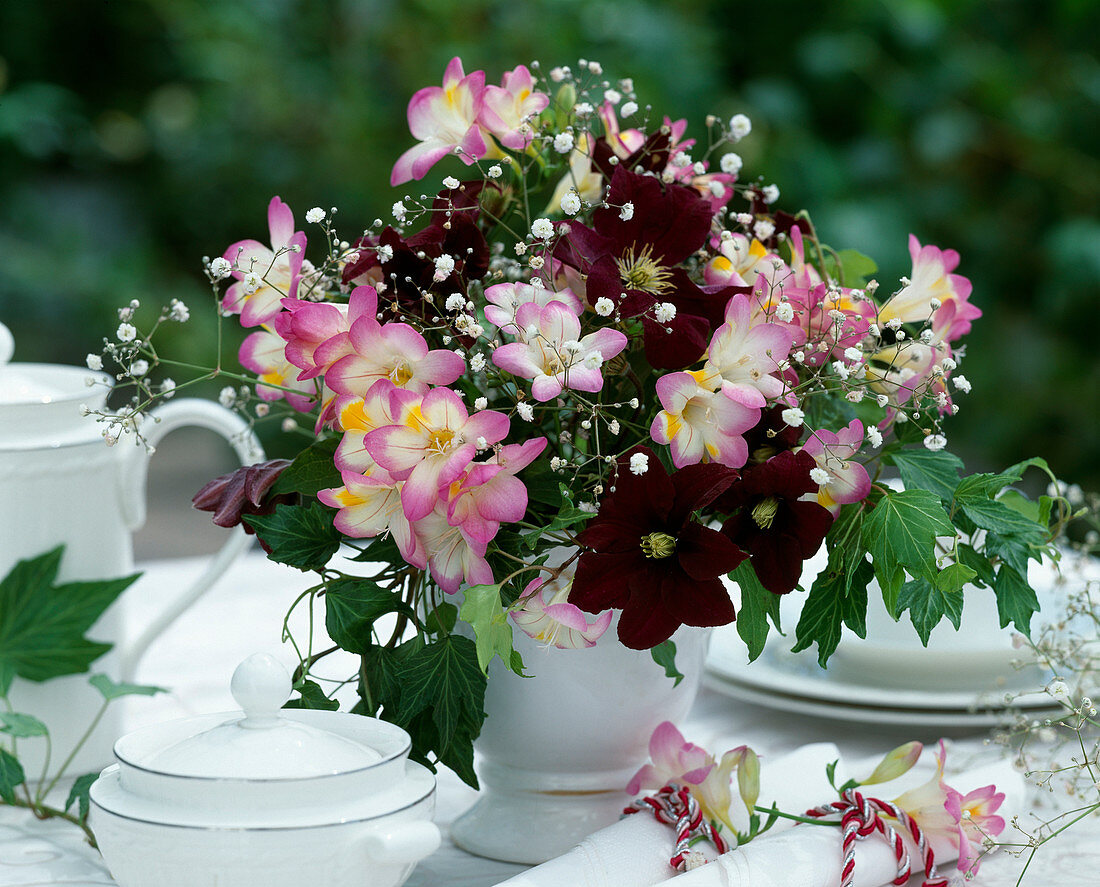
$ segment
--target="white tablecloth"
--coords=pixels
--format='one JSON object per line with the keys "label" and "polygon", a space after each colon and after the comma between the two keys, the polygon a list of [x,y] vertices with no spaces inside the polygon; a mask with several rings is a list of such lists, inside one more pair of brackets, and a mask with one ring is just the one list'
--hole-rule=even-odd
{"label": "white tablecloth", "polygon": [[[241,559],[209,593],[158,640],[143,661],[137,679],[173,689],[168,695],[125,700],[129,728],[172,718],[235,708],[227,687],[233,669],[245,656],[258,651],[271,652],[290,665],[297,664],[293,652],[279,642],[285,608],[309,583],[308,576],[270,562],[255,552]],[[735,735],[764,754],[776,754],[816,740],[836,741],[847,761],[876,756],[913,737],[930,743],[940,737],[935,732],[829,721],[801,716],[797,710],[775,711],[735,701],[704,689],[683,731],[690,740],[709,748],[715,738]],[[82,844],[80,832],[66,822],[38,822],[23,811],[0,807],[0,887],[32,887],[60,883],[75,887],[114,884],[96,853]],[[1100,882],[1100,821],[1087,821],[1041,850],[1024,883],[1039,886],[1093,887]],[[520,871],[522,867],[477,858],[458,849],[445,838],[441,850],[418,866],[408,883],[412,887],[488,887]],[[187,558],[138,565],[147,573],[125,598],[128,624],[138,626],[189,576],[196,575],[203,559]],[[439,774],[437,820],[444,828],[475,800],[476,794],[445,769]],[[1000,852],[986,860],[978,877],[969,883],[979,887],[1008,887],[1015,884],[1023,862]],[[982,734],[957,735],[956,757],[980,749]],[[337,676],[355,670],[348,659],[326,662],[325,673]],[[298,637],[306,636],[306,614],[303,609],[291,623]]]}

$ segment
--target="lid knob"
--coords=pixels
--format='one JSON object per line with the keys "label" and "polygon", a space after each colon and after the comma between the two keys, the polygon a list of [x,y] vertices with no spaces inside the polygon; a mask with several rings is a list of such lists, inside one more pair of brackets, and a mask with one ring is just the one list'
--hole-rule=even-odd
{"label": "lid knob", "polygon": [[234,699],[246,715],[239,725],[247,728],[271,726],[280,722],[279,711],[292,694],[292,684],[290,676],[285,667],[273,656],[263,653],[256,653],[244,660],[236,669],[232,677],[230,688]]}

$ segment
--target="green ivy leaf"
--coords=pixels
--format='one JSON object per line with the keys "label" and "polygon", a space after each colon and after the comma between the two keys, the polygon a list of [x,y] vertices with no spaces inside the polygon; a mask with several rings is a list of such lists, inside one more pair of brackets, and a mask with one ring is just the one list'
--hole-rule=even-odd
{"label": "green ivy leaf", "polygon": [[334,456],[339,441],[335,436],[315,442],[300,452],[278,477],[270,495],[297,493],[309,497],[315,497],[320,490],[343,486],[340,474],[334,463]]}
{"label": "green ivy leaf", "polygon": [[365,714],[376,715],[383,709],[386,720],[395,721],[400,696],[402,659],[423,644],[417,638],[395,648],[373,646],[366,649],[361,655],[361,667],[359,687],[359,693],[365,704]]}
{"label": "green ivy leaf", "polygon": [[406,726],[422,713],[429,713],[431,722],[436,731],[434,749],[441,759],[454,744],[464,745],[473,741],[479,733],[484,717],[484,698],[487,678],[479,664],[476,646],[472,640],[458,635],[449,635],[419,648],[402,661],[400,695],[394,721],[400,726]]}
{"label": "green ivy leaf", "polygon": [[445,601],[436,606],[424,621],[425,627],[436,634],[450,634],[456,625],[458,617],[458,607]]}
{"label": "green ivy leaf", "polygon": [[[459,616],[474,629],[476,641],[476,651],[479,668],[487,674],[489,662],[497,655],[513,671],[518,655],[513,646],[513,631],[501,602],[499,584],[474,586],[465,590],[463,602],[459,609]],[[519,669],[516,673],[523,676],[522,659],[518,659]]]}
{"label": "green ivy leaf", "polygon": [[0,798],[9,804],[14,804],[16,799],[14,790],[25,781],[25,775],[22,765],[13,755],[4,749],[0,747]]}
{"label": "green ivy leaf", "polygon": [[860,637],[866,637],[867,586],[874,573],[873,567],[861,558],[849,580],[845,565],[846,556],[841,549],[835,549],[830,555],[828,566],[817,577],[803,606],[795,631],[796,642],[792,652],[801,652],[816,642],[818,649],[818,662],[823,668],[836,649],[842,636],[842,627],[845,623]]}
{"label": "green ivy leaf", "polygon": [[1019,480],[1019,476],[1009,472],[1004,473],[981,473],[968,476],[962,479],[955,490],[954,497],[957,502],[970,501],[989,500],[1007,486]]}
{"label": "green ivy leaf", "polygon": [[333,525],[335,511],[314,500],[306,505],[279,504],[272,515],[247,515],[243,518],[269,550],[267,558],[305,571],[321,571],[339,548],[343,536]]}
{"label": "green ivy leaf", "polygon": [[17,713],[0,712],[0,733],[5,733],[17,738],[29,738],[49,735],[48,729],[44,723],[33,716]]}
{"label": "green ivy leaf", "polygon": [[922,577],[905,583],[900,592],[898,602],[898,612],[909,611],[910,619],[920,637],[922,644],[927,646],[931,631],[945,615],[957,629],[959,628],[963,604],[963,595],[957,590],[949,592]]}
{"label": "green ivy leaf", "polygon": [[66,813],[76,802],[78,809],[78,817],[82,822],[86,821],[90,806],[90,788],[100,775],[97,771],[92,773],[84,774],[77,778],[71,788],[64,809]]}
{"label": "green ivy leaf", "polygon": [[876,262],[869,257],[853,249],[844,249],[839,251],[835,255],[827,254],[825,258],[825,265],[827,273],[836,279],[844,287],[863,287],[878,269]]}
{"label": "green ivy leaf", "polygon": [[960,592],[977,574],[976,570],[961,563],[952,563],[936,574],[934,584],[939,590],[949,594]]}
{"label": "green ivy leaf", "polygon": [[676,645],[670,638],[650,649],[652,659],[663,668],[666,676],[674,681],[674,688],[683,680],[684,676],[677,668],[675,663]]}
{"label": "green ivy leaf", "polygon": [[959,562],[972,570],[974,574],[970,581],[982,587],[991,587],[994,580],[994,569],[986,557],[979,553],[971,546],[967,544],[960,544],[957,548],[957,556]]}
{"label": "green ivy leaf", "polygon": [[283,708],[290,709],[325,710],[332,711],[339,709],[339,700],[329,698],[318,684],[312,681],[304,680],[296,689],[300,695],[284,704]]}
{"label": "green ivy leaf", "polygon": [[0,584],[0,691],[6,693],[13,677],[17,675],[31,681],[43,681],[59,676],[86,672],[93,661],[110,649],[110,645],[86,639],[84,635],[116,598],[138,578],[139,574],[116,579],[55,584],[63,550],[60,546],[40,556],[17,562]]}
{"label": "green ivy leaf", "polygon": [[946,502],[950,502],[959,483],[959,473],[964,467],[963,461],[950,452],[945,451],[933,452],[926,449],[908,448],[892,453],[891,460],[898,469],[906,489],[924,489],[934,493]]}
{"label": "green ivy leaf", "polygon": [[738,634],[746,644],[750,662],[759,657],[763,650],[770,630],[769,617],[777,630],[781,630],[780,625],[780,597],[765,589],[760,582],[749,560],[745,559],[727,576],[740,587],[740,606],[735,623]]}
{"label": "green ivy leaf", "polygon": [[922,489],[899,491],[887,490],[872,510],[865,515],[861,532],[862,544],[874,559],[874,572],[883,590],[884,601],[890,613],[896,615],[897,596],[900,592],[905,567],[912,576],[934,577],[936,571],[935,554],[936,536],[955,536],[955,529],[936,494]]}
{"label": "green ivy leaf", "polygon": [[1039,603],[1035,592],[1027,582],[1023,575],[1007,563],[1002,563],[998,570],[993,585],[996,596],[1000,626],[1004,629],[1010,622],[1025,635],[1030,636],[1030,622],[1032,614],[1039,611]]}
{"label": "green ivy leaf", "polygon": [[977,527],[1003,535],[1008,534],[1030,537],[1032,541],[1039,542],[1045,537],[1045,529],[1037,523],[1017,510],[1009,507],[998,500],[986,499],[957,499],[962,510]]}
{"label": "green ivy leaf", "polygon": [[347,651],[360,654],[373,645],[372,628],[377,618],[390,613],[398,613],[415,622],[416,617],[412,607],[391,591],[381,587],[369,578],[350,577],[334,580],[327,585],[324,596],[326,611],[325,623],[327,632],[334,642]]}
{"label": "green ivy leaf", "polygon": [[96,674],[89,679],[89,683],[98,690],[105,700],[110,701],[124,696],[137,695],[150,696],[168,691],[163,688],[150,685],[140,685],[115,682],[105,674]]}

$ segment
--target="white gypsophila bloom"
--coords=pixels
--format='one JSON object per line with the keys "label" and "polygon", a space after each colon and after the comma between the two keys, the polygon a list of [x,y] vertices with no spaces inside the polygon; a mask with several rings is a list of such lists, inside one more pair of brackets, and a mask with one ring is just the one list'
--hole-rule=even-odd
{"label": "white gypsophila bloom", "polygon": [[565,79],[569,72],[567,67],[558,66],[552,69],[549,73],[550,80],[556,83],[560,83]]}
{"label": "white gypsophila bloom", "polygon": [[604,91],[604,99],[614,105],[619,103],[622,99],[621,93],[613,89],[608,89]]}
{"label": "white gypsophila bloom", "polygon": [[959,375],[952,377],[952,383],[957,390],[963,393],[970,393],[972,389],[972,386],[969,380],[963,375]]}
{"label": "white gypsophila bloom", "polygon": [[1057,679],[1046,685],[1045,692],[1057,700],[1070,702],[1070,692],[1068,684],[1064,681]]}
{"label": "white gypsophila bloom", "polygon": [[176,384],[174,380],[170,378],[165,378],[160,384],[160,390],[166,399],[170,398],[174,395]]}
{"label": "white gypsophila bloom", "polygon": [[603,365],[604,359],[602,354],[597,350],[592,350],[586,357],[583,363],[584,367],[591,370],[598,370]]}
{"label": "white gypsophila bloom", "polygon": [[126,323],[121,323],[116,331],[116,337],[122,342],[132,342],[136,338],[137,332],[136,328],[132,324]]}
{"label": "white gypsophila bloom", "polygon": [[656,320],[660,323],[669,323],[676,317],[676,307],[673,303],[667,302],[663,302],[656,305],[654,311]]}
{"label": "white gypsophila bloom", "polygon": [[805,352],[801,351],[794,352],[791,356],[795,363],[802,364],[805,360]]}
{"label": "white gypsophila bloom", "polygon": [[452,176],[448,176],[443,179],[442,183],[445,188],[452,190],[459,188],[460,184],[459,180]]}
{"label": "white gypsophila bloom", "polygon": [[939,451],[944,449],[947,444],[947,440],[945,436],[941,434],[930,434],[923,439],[924,446],[931,451]]}
{"label": "white gypsophila bloom", "polygon": [[632,474],[639,475],[643,475],[648,471],[649,465],[649,456],[643,453],[635,453],[630,457],[629,464],[629,468]]}
{"label": "white gypsophila bloom", "polygon": [[736,214],[735,219],[741,226],[749,226],[754,220],[754,216],[751,214],[746,212],[743,212]]}
{"label": "white gypsophila bloom", "polygon": [[762,189],[763,198],[765,203],[770,205],[776,202],[780,195],[780,191],[777,185],[773,184],[769,184]]}
{"label": "white gypsophila bloom", "polygon": [[498,178],[502,175],[503,171],[502,166],[495,164],[488,168],[486,175],[490,178],[494,179]]}
{"label": "white gypsophila bloom", "polygon": [[585,501],[579,503],[577,506],[578,510],[590,513],[597,513],[598,509],[595,503]]}
{"label": "white gypsophila bloom", "polygon": [[131,364],[130,369],[131,377],[139,378],[145,375],[149,369],[149,365],[147,361],[143,359],[138,359]]}
{"label": "white gypsophila bloom", "polygon": [[253,294],[262,286],[263,282],[262,277],[253,271],[249,271],[243,275],[242,282],[246,294]]}
{"label": "white gypsophila bloom", "polygon": [[169,314],[169,319],[176,322],[183,323],[188,321],[190,317],[190,312],[188,306],[179,299],[173,298],[170,303]]}
{"label": "white gypsophila bloom", "polygon": [[567,154],[571,152],[574,146],[574,135],[570,132],[563,132],[558,134],[554,137],[553,144],[554,150],[561,154]]}
{"label": "white gypsophila bloom", "polygon": [[257,404],[256,404],[254,409],[256,416],[262,418],[267,416],[270,411],[270,406],[268,403],[262,402]]}
{"label": "white gypsophila bloom", "polygon": [[447,297],[445,304],[446,310],[451,312],[463,310],[465,306],[466,301],[463,295],[459,293],[453,293]]}
{"label": "white gypsophila bloom", "polygon": [[560,470],[565,463],[562,459],[556,456],[552,456],[550,460],[550,467],[552,471],[556,472]]}
{"label": "white gypsophila bloom", "polygon": [[621,427],[617,419],[613,419],[608,422],[608,428],[611,434],[618,435]]}
{"label": "white gypsophila bloom", "polygon": [[775,313],[776,319],[784,323],[788,323],[792,321],[795,313],[792,305],[788,302],[782,302],[777,307]]}
{"label": "white gypsophila bloom", "polygon": [[562,348],[566,353],[573,355],[578,353],[583,348],[578,340],[569,340],[563,343]]}
{"label": "white gypsophila bloom", "polygon": [[841,380],[848,380],[850,373],[849,368],[841,361],[833,361],[833,369]]}
{"label": "white gypsophila bloom", "polygon": [[534,411],[532,406],[526,402],[520,402],[516,404],[516,410],[521,419],[527,422],[533,422],[534,416]]}
{"label": "white gypsophila bloom", "polygon": [[909,416],[903,411],[898,411],[895,418],[895,422],[901,424],[909,421]]}
{"label": "white gypsophila bloom", "polygon": [[102,370],[103,366],[103,361],[101,355],[90,353],[86,357],[86,365],[90,370],[97,371]]}
{"label": "white gypsophila bloom", "polygon": [[769,220],[764,219],[756,222],[753,226],[753,232],[755,237],[759,240],[764,241],[771,237],[775,231],[775,225]]}
{"label": "white gypsophila bloom", "polygon": [[587,431],[591,429],[592,425],[591,421],[587,419],[581,421],[581,428]]}
{"label": "white gypsophila bloom", "polygon": [[283,419],[280,427],[283,432],[287,433],[295,431],[298,427],[297,421],[292,417],[288,417]]}
{"label": "white gypsophila bloom", "polygon": [[859,347],[851,346],[844,350],[844,355],[849,361],[856,362],[861,362],[864,356],[862,351]]}
{"label": "white gypsophila bloom", "polygon": [[949,357],[944,357],[940,364],[945,372],[950,372],[957,368],[957,364],[956,361]]}
{"label": "white gypsophila bloom", "polygon": [[380,264],[384,264],[391,260],[394,254],[393,247],[387,244],[378,247],[376,251]]}
{"label": "white gypsophila bloom", "polygon": [[898,330],[896,333],[896,341],[904,341],[907,337],[907,333],[903,330]]}
{"label": "white gypsophila bloom", "polygon": [[235,389],[230,386],[225,386],[219,393],[218,400],[221,405],[226,408],[231,408],[236,401],[237,393]]}
{"label": "white gypsophila bloom", "polygon": [[737,114],[731,118],[729,126],[730,134],[735,141],[738,141],[745,137],[751,132],[752,126],[750,118],[743,114]]}
{"label": "white gypsophila bloom", "polygon": [[475,410],[483,410],[487,408],[488,404],[487,398],[484,396],[480,396],[475,399],[474,404]]}
{"label": "white gypsophila bloom", "polygon": [[596,302],[594,306],[595,312],[600,316],[609,316],[613,313],[615,306],[611,299],[607,297],[601,297]]}
{"label": "white gypsophila bloom", "polygon": [[579,196],[575,190],[570,190],[564,194],[561,199],[560,206],[561,210],[567,215],[574,215],[581,210],[581,201]]}
{"label": "white gypsophila bloom", "polygon": [[405,220],[407,214],[407,210],[403,202],[399,201],[393,204],[392,209],[392,213],[397,221],[402,222]]}
{"label": "white gypsophila bloom", "polygon": [[486,363],[485,355],[481,353],[475,353],[470,360],[470,367],[472,371],[479,372],[485,369]]}
{"label": "white gypsophila bloom", "polygon": [[532,234],[537,238],[541,240],[550,240],[554,235],[554,227],[548,218],[538,218],[532,223],[531,230]]}
{"label": "white gypsophila bloom", "polygon": [[883,441],[882,435],[878,428],[872,425],[866,427],[866,436],[868,441],[873,448],[877,448],[881,446]]}
{"label": "white gypsophila bloom", "polygon": [[306,212],[305,216],[306,222],[313,224],[318,223],[324,220],[326,216],[326,213],[324,209],[320,207],[314,207]]}
{"label": "white gypsophila bloom", "polygon": [[706,186],[713,197],[722,198],[726,193],[726,187],[721,181],[713,180]]}
{"label": "white gypsophila bloom", "polygon": [[635,208],[633,202],[628,202],[621,207],[619,217],[622,221],[630,221],[633,217]]}
{"label": "white gypsophila bloom", "polygon": [[213,278],[219,280],[225,278],[231,273],[232,267],[231,263],[223,257],[217,257],[210,262],[209,269],[210,273]]}
{"label": "white gypsophila bloom", "polygon": [[925,344],[930,344],[934,338],[934,334],[933,330],[929,329],[921,330],[920,337],[921,341]]}
{"label": "white gypsophila bloom", "polygon": [[805,414],[800,408],[792,407],[782,411],[781,416],[784,423],[792,427],[799,427],[803,425]]}
{"label": "white gypsophila bloom", "polygon": [[730,152],[723,155],[720,160],[720,167],[723,173],[734,175],[738,174],[743,166],[743,160],[740,155],[734,152]]}
{"label": "white gypsophila bloom", "polygon": [[485,450],[488,446],[487,439],[483,436],[477,436],[475,443],[476,448],[479,452]]}
{"label": "white gypsophila bloom", "polygon": [[820,467],[816,467],[810,470],[810,477],[812,481],[820,486],[827,486],[833,479],[832,475],[826,470]]}
{"label": "white gypsophila bloom", "polygon": [[679,150],[672,158],[672,165],[677,168],[683,168],[692,164],[692,158],[690,154]]}
{"label": "white gypsophila bloom", "polygon": [[541,269],[545,263],[544,257],[540,255],[534,255],[529,261],[529,266],[537,270]]}
{"label": "white gypsophila bloom", "polygon": [[888,404],[889,400],[888,396],[884,394],[876,395],[876,402],[879,407],[884,407]]}
{"label": "white gypsophila bloom", "polygon": [[640,403],[639,399],[636,397],[632,397],[628,404],[632,409],[636,409],[639,407]]}
{"label": "white gypsophila bloom", "polygon": [[437,280],[443,280],[453,272],[455,267],[455,259],[450,255],[445,253],[434,260],[435,272],[434,278]]}
{"label": "white gypsophila bloom", "polygon": [[895,331],[900,329],[902,322],[899,318],[892,318],[886,322],[885,326],[889,329]]}
{"label": "white gypsophila bloom", "polygon": [[628,101],[621,106],[619,113],[620,117],[624,118],[632,116],[638,109],[637,103],[633,101]]}

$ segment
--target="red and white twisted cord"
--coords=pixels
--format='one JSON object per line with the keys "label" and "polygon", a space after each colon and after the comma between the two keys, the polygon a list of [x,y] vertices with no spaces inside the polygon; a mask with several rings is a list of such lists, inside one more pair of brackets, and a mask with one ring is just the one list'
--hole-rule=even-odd
{"label": "red and white twisted cord", "polygon": [[891,883],[899,886],[907,883],[911,874],[909,853],[904,841],[883,817],[891,817],[904,827],[916,845],[924,864],[925,878],[921,887],[943,887],[948,881],[937,874],[933,852],[918,824],[904,811],[892,803],[873,798],[866,798],[854,789],[847,789],[840,800],[805,811],[807,816],[821,817],[837,813],[841,814],[843,862],[840,887],[852,887],[854,880],[856,842],[872,835],[877,831],[892,846],[898,863],[897,876]]}
{"label": "red and white twisted cord", "polygon": [[651,811],[659,822],[673,827],[676,832],[676,842],[673,854],[670,858],[670,866],[679,871],[685,871],[692,840],[700,836],[710,840],[720,854],[726,852],[728,847],[717,829],[704,819],[700,806],[688,787],[670,783],[653,795],[638,799],[622,811],[624,816],[643,811]]}

